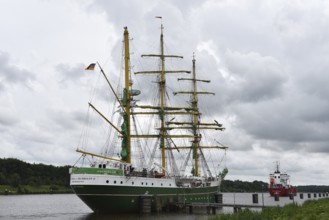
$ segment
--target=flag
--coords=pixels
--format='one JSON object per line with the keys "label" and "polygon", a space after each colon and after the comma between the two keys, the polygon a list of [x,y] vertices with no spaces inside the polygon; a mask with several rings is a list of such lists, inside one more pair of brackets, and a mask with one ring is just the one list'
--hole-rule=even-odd
{"label": "flag", "polygon": [[161,18],[163,17],[159,16],[154,17],[156,18],[163,19]]}
{"label": "flag", "polygon": [[91,63],[88,67],[85,68],[85,70],[94,70],[96,64],[95,63]]}

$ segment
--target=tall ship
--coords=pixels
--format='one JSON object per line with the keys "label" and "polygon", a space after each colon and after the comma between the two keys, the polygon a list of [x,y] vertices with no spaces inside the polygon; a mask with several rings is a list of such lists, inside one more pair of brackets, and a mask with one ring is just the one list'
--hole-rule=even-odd
{"label": "tall ship", "polygon": [[[193,53],[192,70],[179,70],[167,68],[165,61],[175,59],[182,60],[182,56],[167,54],[165,50],[163,26],[161,21],[160,49],[158,53],[141,55],[141,57],[157,60],[156,68],[148,66],[152,70],[134,72],[134,76],[145,74],[143,80],[151,80],[155,86],[156,90],[152,90],[146,86],[140,90],[135,89],[132,77],[129,46],[130,41],[127,27],[124,28],[123,40],[122,87],[118,86],[117,92],[99,63],[92,63],[87,69],[99,68],[100,73],[113,94],[114,115],[119,119],[115,122],[112,116],[108,117],[94,104],[90,102],[89,107],[94,114],[107,124],[111,133],[106,140],[107,148],[100,153],[87,150],[88,146],[79,146],[76,151],[82,155],[77,163],[70,169],[70,185],[77,196],[96,213],[139,213],[145,198],[149,198],[149,204],[152,211],[161,211],[174,204],[195,203],[211,203],[217,200],[221,182],[228,172],[225,163],[226,147],[217,140],[219,131],[226,129],[215,120],[202,121],[199,106],[199,95],[214,95],[214,93],[198,90],[198,84],[209,83],[211,81],[197,78],[196,73],[196,59]],[[168,84],[168,74],[172,78],[174,74],[182,75],[189,74],[190,77],[183,77],[175,79],[175,83],[184,82],[190,86],[179,91],[173,91],[169,95]],[[146,104],[139,104],[144,100],[138,100],[137,96],[145,99]],[[175,97],[183,101],[173,101]],[[146,95],[142,89],[147,90]],[[173,107],[172,103],[178,104]],[[146,98],[148,94],[151,98]],[[210,136],[206,135],[210,131]],[[210,141],[205,140],[209,137]]]}
{"label": "tall ship", "polygon": [[270,174],[269,177],[270,182],[269,187],[269,192],[271,196],[279,195],[280,196],[285,196],[296,195],[297,191],[296,187],[290,185],[290,176],[286,173],[281,173],[280,169],[280,165],[278,161],[277,161],[275,165],[275,169],[274,173]]}

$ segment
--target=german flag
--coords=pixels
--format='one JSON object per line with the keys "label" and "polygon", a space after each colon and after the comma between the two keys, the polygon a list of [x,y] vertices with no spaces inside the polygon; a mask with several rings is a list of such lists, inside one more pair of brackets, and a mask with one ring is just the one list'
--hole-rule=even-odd
{"label": "german flag", "polygon": [[85,68],[85,70],[94,70],[94,69],[96,65],[95,63],[91,63],[88,67]]}

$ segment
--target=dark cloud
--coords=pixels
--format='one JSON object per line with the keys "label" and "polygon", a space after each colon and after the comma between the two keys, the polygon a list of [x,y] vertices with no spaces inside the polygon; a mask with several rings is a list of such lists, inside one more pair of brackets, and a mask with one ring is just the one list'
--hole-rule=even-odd
{"label": "dark cloud", "polygon": [[233,97],[230,99],[235,102],[255,102],[267,100],[275,98],[281,95],[284,83],[287,80],[283,69],[278,61],[271,57],[264,57],[257,53],[242,54],[238,52],[234,52],[228,51],[225,57],[225,63],[230,74],[229,76],[232,77],[231,82],[229,82],[228,93],[230,89]]}
{"label": "dark cloud", "polygon": [[29,82],[33,81],[35,79],[34,74],[24,69],[22,69],[16,66],[11,64],[10,57],[8,53],[0,51],[0,91],[5,89],[6,85],[8,85],[21,84],[27,86]]}
{"label": "dark cloud", "polygon": [[14,116],[8,113],[5,113],[1,112],[0,117],[0,125],[5,126],[14,126],[18,121],[18,119],[14,117],[12,117]]}
{"label": "dark cloud", "polygon": [[55,126],[53,126],[53,129],[60,130],[73,130],[78,129],[82,126],[81,125],[85,123],[86,119],[85,113],[81,111],[71,111],[55,110],[51,110],[50,119],[50,123]]}
{"label": "dark cloud", "polygon": [[[298,71],[299,74],[295,76],[297,85],[303,85],[299,88],[301,92],[309,96],[313,96],[318,102],[320,98],[324,104],[320,105],[327,105],[329,102],[327,94],[329,94],[329,89],[328,85],[329,79],[329,74],[327,74],[327,69],[328,71],[329,66],[325,59],[319,57],[319,60],[315,62],[308,62],[308,66],[304,68],[300,67],[296,67],[296,72]],[[319,54],[315,56],[321,56]],[[322,111],[319,108],[318,111]],[[308,101],[313,102],[309,99]]]}

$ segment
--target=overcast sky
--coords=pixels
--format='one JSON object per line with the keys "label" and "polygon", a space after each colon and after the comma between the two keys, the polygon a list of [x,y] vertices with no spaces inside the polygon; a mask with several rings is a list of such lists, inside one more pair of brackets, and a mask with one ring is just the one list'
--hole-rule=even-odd
{"label": "overcast sky", "polygon": [[[216,93],[216,97],[205,97],[200,103],[207,106],[207,112],[218,121],[223,122],[226,129],[217,139],[231,148],[227,152],[228,179],[268,181],[268,174],[273,171],[273,161],[280,161],[282,169],[291,175],[291,183],[298,185],[310,184],[329,185],[329,85],[329,2],[319,0],[309,1],[261,0],[149,1],[143,0],[135,1],[29,0],[1,0],[0,17],[0,158],[13,157],[30,162],[60,165],[72,165],[80,156],[74,152],[78,144],[92,86],[99,76],[83,70],[91,62],[99,61],[107,71],[117,77],[120,71],[121,50],[123,27],[128,26],[132,43],[132,53],[151,52],[152,46],[158,46],[160,21],[154,16],[162,16],[163,20],[166,45],[172,53],[184,56],[183,68],[190,68],[192,53],[196,54],[199,78],[212,80],[212,84],[204,88]],[[135,69],[139,69],[139,64],[132,63]]]}

